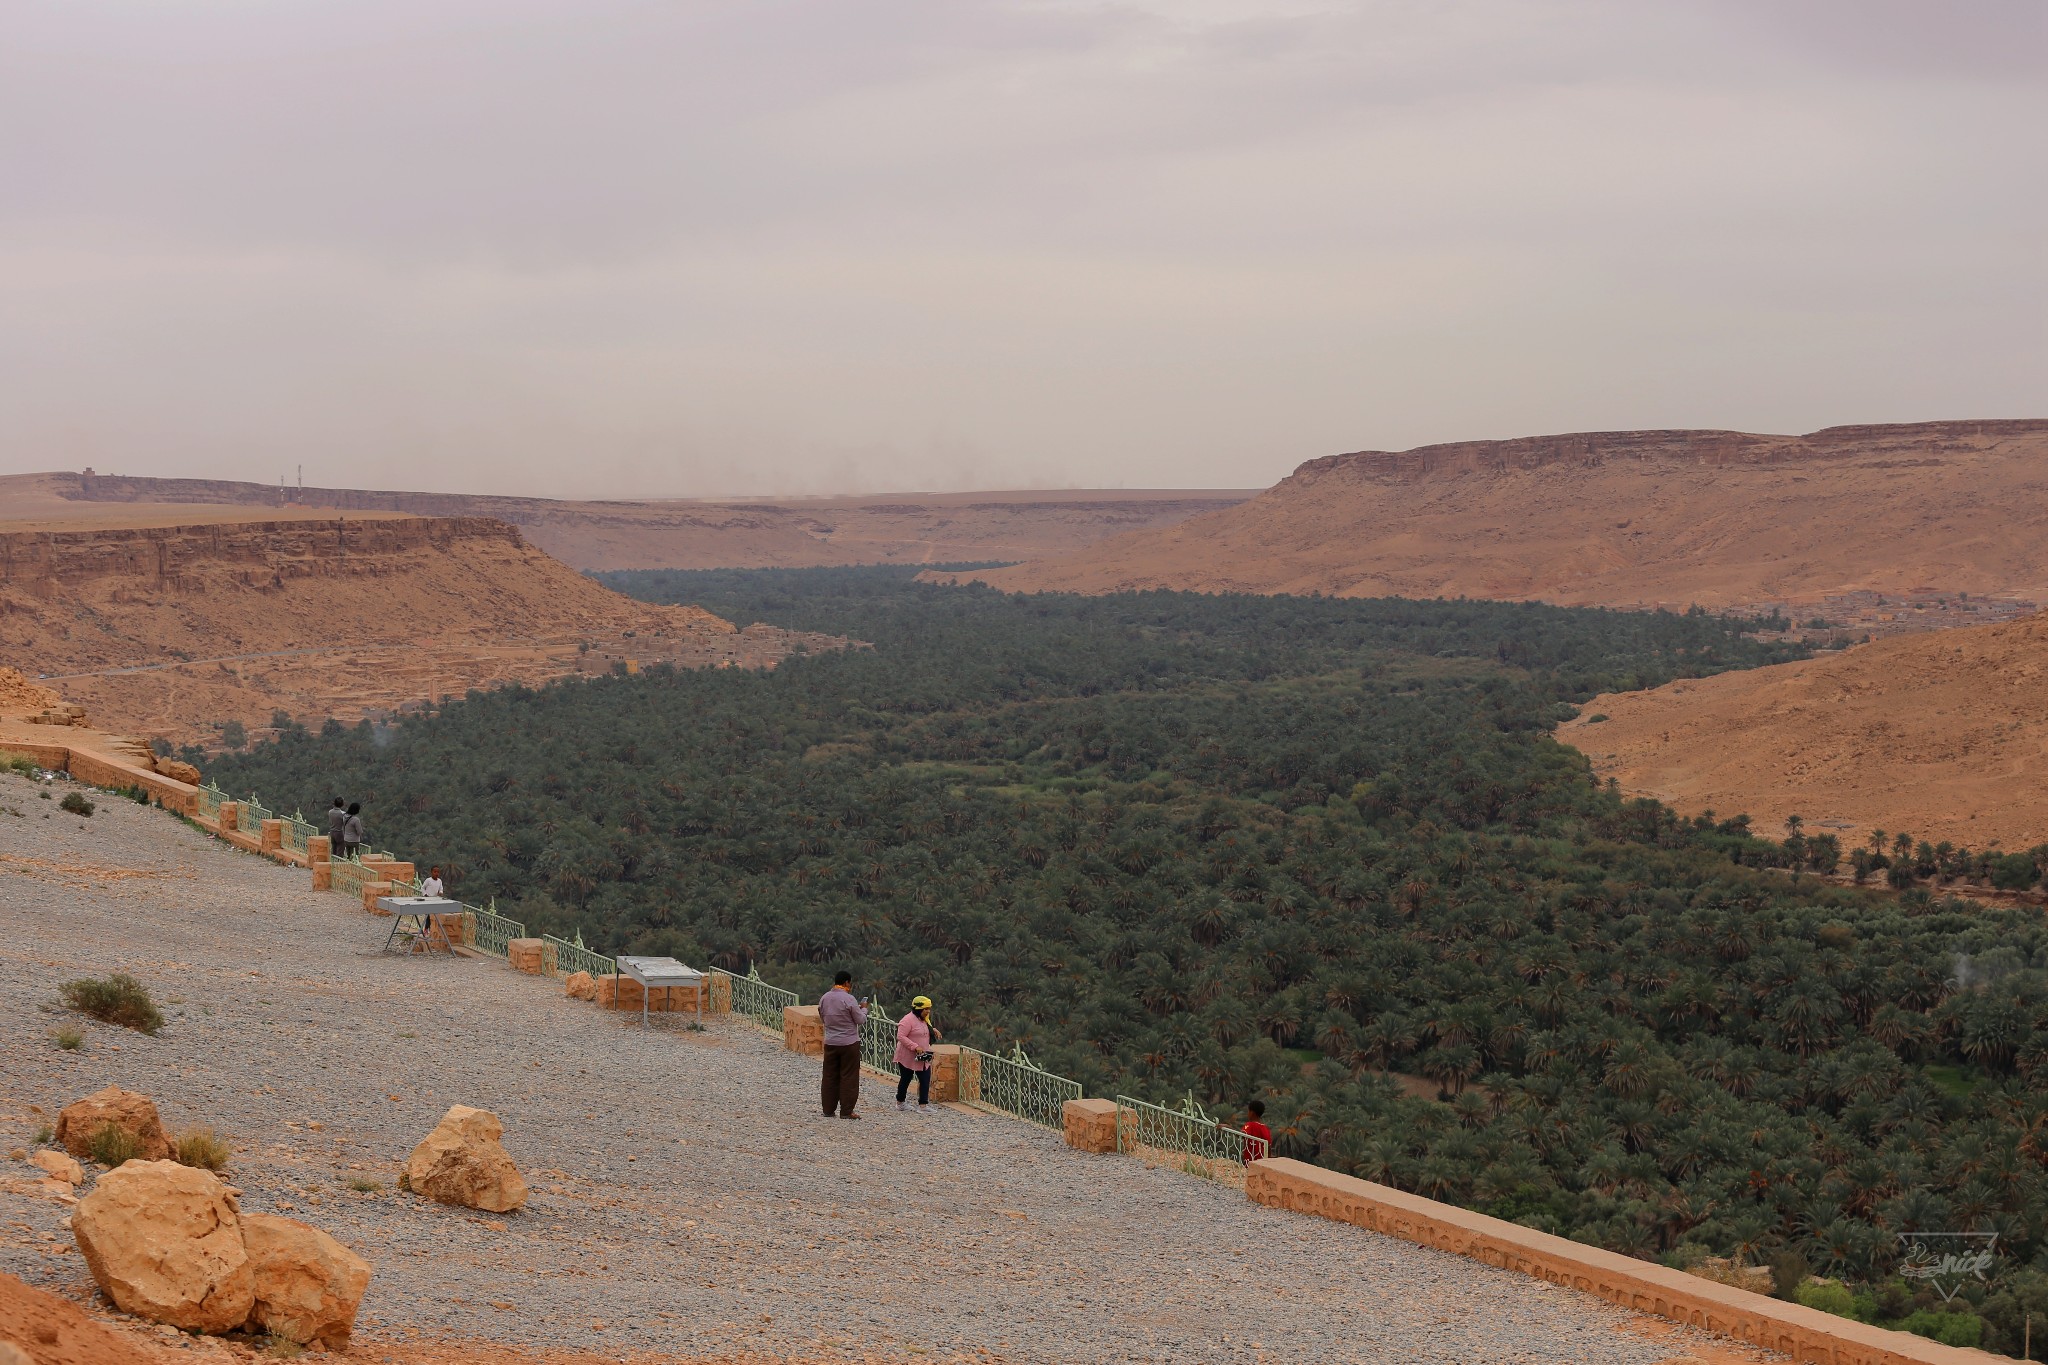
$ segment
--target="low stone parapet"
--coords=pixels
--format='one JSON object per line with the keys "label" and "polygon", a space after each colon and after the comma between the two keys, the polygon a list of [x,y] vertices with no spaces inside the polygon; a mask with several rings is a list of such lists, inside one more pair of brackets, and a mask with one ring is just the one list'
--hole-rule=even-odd
{"label": "low stone parapet", "polygon": [[390,915],[389,911],[378,905],[378,900],[395,895],[394,883],[388,880],[377,880],[364,883],[362,890],[362,903],[365,910],[378,915]]}
{"label": "low stone parapet", "polygon": [[824,1052],[824,1030],[817,1006],[813,1005],[786,1006],[783,1011],[785,1048],[800,1055],[822,1057]]}
{"label": "low stone parapet", "polygon": [[526,974],[541,975],[545,972],[545,942],[538,938],[511,939],[507,943],[507,961],[514,969]]}
{"label": "low stone parapet", "polygon": [[1065,1100],[1062,1109],[1062,1126],[1064,1138],[1068,1146],[1080,1151],[1097,1154],[1112,1153],[1118,1150],[1117,1133],[1117,1106],[1111,1099],[1083,1099]]}
{"label": "low stone parapet", "polygon": [[[1759,1295],[1286,1158],[1271,1158],[1251,1163],[1246,1172],[1246,1193],[1253,1202],[1332,1219],[1586,1292],[1632,1310],[1652,1314],[1807,1361],[1824,1361],[1834,1365],[1989,1365],[1998,1358],[1980,1351],[1946,1346],[1918,1336],[1873,1327],[1807,1307]],[[1069,1101],[1068,1114],[1078,1105],[1102,1104],[1106,1101]]]}

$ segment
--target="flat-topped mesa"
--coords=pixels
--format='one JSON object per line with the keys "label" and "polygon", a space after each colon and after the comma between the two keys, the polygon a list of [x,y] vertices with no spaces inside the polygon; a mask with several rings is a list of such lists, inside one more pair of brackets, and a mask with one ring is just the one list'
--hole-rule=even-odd
{"label": "flat-topped mesa", "polygon": [[252,588],[283,587],[285,579],[371,576],[397,570],[404,558],[423,552],[474,549],[516,555],[527,549],[517,527],[485,517],[383,517],[366,519],[292,520],[81,530],[0,532],[0,584],[81,584],[92,579],[126,579],[160,588],[196,590],[224,582]]}
{"label": "flat-topped mesa", "polygon": [[1707,466],[1792,464],[1872,455],[1896,448],[1922,456],[1979,451],[2003,439],[2048,435],[2048,421],[2019,419],[1836,426],[1795,437],[1709,429],[1659,429],[1568,433],[1508,439],[1441,443],[1396,452],[1367,450],[1307,460],[1277,487],[1310,486],[1334,474],[1376,481],[1396,481],[1455,474],[1495,474],[1561,465],[1597,466],[1616,461],[1675,461]]}
{"label": "flat-topped mesa", "polygon": [[[1369,597],[1535,599],[1566,605],[1728,609],[1764,614],[1845,594],[1897,595],[1933,587],[1939,596],[2039,601],[2048,596],[2048,569],[2034,549],[2048,533],[2048,497],[2041,474],[2048,455],[2048,420],[1969,420],[1836,427],[1796,437],[1715,429],[1588,432],[1432,445],[1401,452],[1367,451],[1312,460],[1255,499],[1168,526],[1113,537],[1069,555],[957,575],[1012,591],[1111,592],[1150,589]],[[1797,609],[1802,622],[1823,613]]]}

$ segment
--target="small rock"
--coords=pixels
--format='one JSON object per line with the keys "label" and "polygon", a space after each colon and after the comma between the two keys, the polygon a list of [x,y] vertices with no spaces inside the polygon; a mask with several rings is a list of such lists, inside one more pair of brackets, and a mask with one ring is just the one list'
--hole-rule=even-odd
{"label": "small rock", "polygon": [[458,1104],[450,1108],[434,1131],[416,1147],[408,1162],[406,1173],[410,1190],[438,1201],[492,1212],[511,1212],[523,1206],[528,1194],[527,1185],[500,1142],[504,1127],[496,1114]]}
{"label": "small rock", "polygon": [[565,993],[568,998],[591,1001],[595,1001],[599,995],[596,981],[588,971],[579,971],[569,975],[565,984]]}
{"label": "small rock", "polygon": [[101,1127],[110,1123],[126,1131],[141,1144],[141,1160],[158,1161],[171,1157],[173,1151],[152,1101],[148,1097],[112,1086],[100,1090],[61,1109],[55,1128],[56,1141],[75,1157],[90,1157],[90,1140]]}
{"label": "small rock", "polygon": [[168,1161],[133,1160],[99,1177],[92,1192],[79,1201],[73,1217],[73,1234],[97,1284],[123,1312],[192,1331],[225,1332],[244,1325],[254,1302],[254,1281],[239,1214],[232,1198],[212,1173]]}
{"label": "small rock", "polygon": [[38,1150],[29,1160],[31,1164],[46,1172],[49,1177],[74,1187],[82,1183],[84,1178],[83,1169],[77,1161],[64,1153],[51,1149]]}
{"label": "small rock", "polygon": [[331,1350],[346,1349],[358,1308],[371,1276],[370,1264],[327,1234],[296,1220],[253,1213],[243,1220],[244,1239],[253,1269],[254,1305],[247,1322],[254,1327],[305,1344],[318,1343]]}

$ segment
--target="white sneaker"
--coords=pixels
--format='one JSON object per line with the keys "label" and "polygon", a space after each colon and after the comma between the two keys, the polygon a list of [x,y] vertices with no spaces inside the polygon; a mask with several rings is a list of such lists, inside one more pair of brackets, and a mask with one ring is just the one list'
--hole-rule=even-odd
{"label": "white sneaker", "polygon": [[922,1104],[916,1107],[917,1114],[924,1116],[929,1116],[932,1111],[931,1106]]}
{"label": "white sneaker", "polygon": [[895,1106],[899,1112],[906,1111],[909,1107],[905,1101],[900,1100],[896,1102]]}

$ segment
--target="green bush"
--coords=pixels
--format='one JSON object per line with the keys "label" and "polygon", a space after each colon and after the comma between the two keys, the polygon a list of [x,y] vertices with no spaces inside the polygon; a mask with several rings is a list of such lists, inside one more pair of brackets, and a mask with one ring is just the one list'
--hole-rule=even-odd
{"label": "green bush", "polygon": [[1856,1317],[1854,1294],[1845,1286],[1836,1282],[1809,1282],[1798,1285],[1791,1294],[1795,1301],[1805,1306],[1843,1317]]}
{"label": "green bush", "polygon": [[141,1141],[128,1131],[109,1121],[101,1125],[88,1139],[88,1153],[91,1159],[110,1170],[118,1167],[127,1161],[139,1158],[143,1149]]}
{"label": "green bush", "polygon": [[1983,1319],[1969,1312],[1945,1312],[1921,1309],[1892,1325],[1897,1329],[1920,1335],[1949,1346],[1975,1348],[1980,1344],[1983,1330]]}
{"label": "green bush", "polygon": [[2026,854],[2017,853],[2001,856],[1992,864],[1991,877],[1994,886],[2000,889],[2017,891],[2032,888],[2040,875],[2032,857]]}
{"label": "green bush", "polygon": [[76,1027],[66,1025],[52,1030],[51,1036],[60,1048],[67,1050],[75,1050],[82,1046],[84,1039],[84,1033]]}
{"label": "green bush", "polygon": [[61,809],[84,817],[92,816],[95,809],[93,802],[80,793],[75,791],[66,794],[60,803]]}
{"label": "green bush", "polygon": [[152,1035],[159,1031],[164,1021],[146,987],[130,976],[118,973],[103,979],[83,979],[65,983],[60,990],[67,1006],[90,1017]]}

